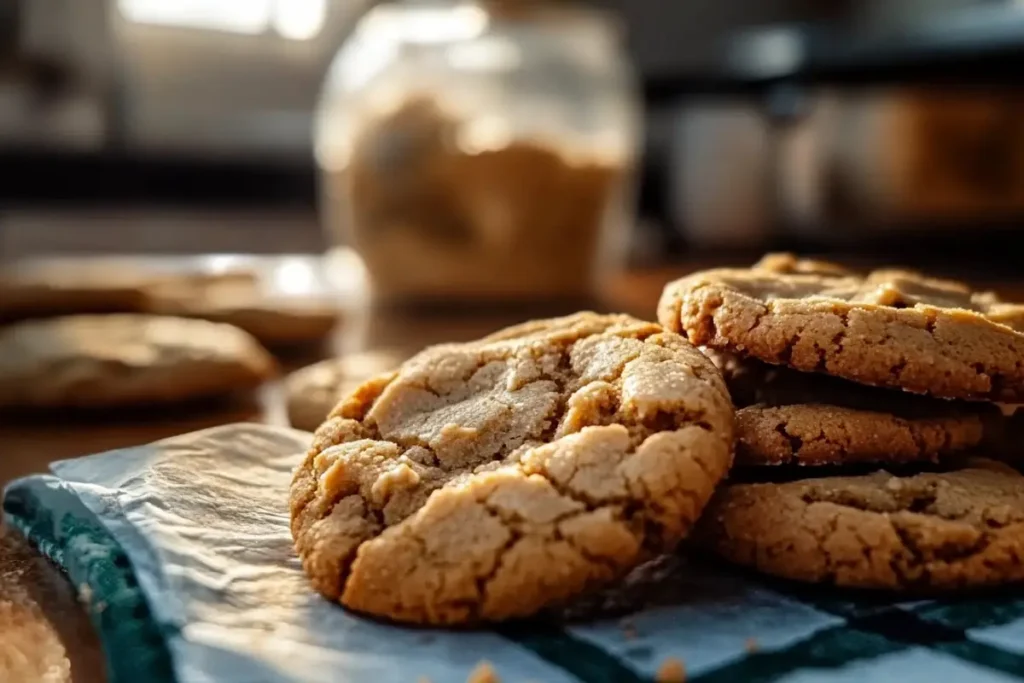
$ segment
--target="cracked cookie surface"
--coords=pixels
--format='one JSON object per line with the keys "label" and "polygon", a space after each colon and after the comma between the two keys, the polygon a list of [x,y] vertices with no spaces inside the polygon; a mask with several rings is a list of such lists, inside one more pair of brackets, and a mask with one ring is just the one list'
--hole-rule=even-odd
{"label": "cracked cookie surface", "polygon": [[291,490],[292,533],[305,570],[318,592],[352,609],[405,623],[460,624],[524,617],[618,578],[646,559],[672,548],[685,536],[731,464],[734,411],[719,371],[682,337],[633,318],[585,313],[512,327],[473,343],[433,346],[406,362],[397,373],[368,381],[338,405],[318,431],[312,449],[295,474]]}
{"label": "cracked cookie surface", "polygon": [[276,373],[276,362],[249,334],[232,326],[199,320],[129,314],[71,316],[25,321],[0,329],[0,408],[95,408],[192,400],[254,388]]}
{"label": "cracked cookie surface", "polygon": [[820,374],[804,373],[708,349],[707,354],[722,372],[736,407],[736,466],[796,464],[801,465],[832,465],[856,463],[903,463],[929,461],[984,445],[991,449],[1007,449],[1011,420],[992,404],[942,400],[895,390],[866,386]]}
{"label": "cracked cookie surface", "polygon": [[738,483],[721,488],[693,533],[697,542],[732,562],[789,579],[864,588],[917,590],[923,592],[999,585],[1024,579],[1024,478],[1016,470],[991,461],[977,460],[960,469],[942,473],[926,473],[900,477],[883,471],[864,476],[816,478],[784,483]]}
{"label": "cracked cookie surface", "polygon": [[901,270],[880,270],[864,275],[822,274],[820,263],[809,272],[778,272],[766,268],[722,269],[700,272],[667,285],[659,302],[658,318],[667,329],[685,333],[694,344],[725,350],[803,371],[824,373],[865,384],[890,387],[946,398],[1013,401],[1024,400],[1024,335],[1016,330],[1024,319],[1024,306],[1003,302],[990,292],[974,292],[961,283],[928,278]]}

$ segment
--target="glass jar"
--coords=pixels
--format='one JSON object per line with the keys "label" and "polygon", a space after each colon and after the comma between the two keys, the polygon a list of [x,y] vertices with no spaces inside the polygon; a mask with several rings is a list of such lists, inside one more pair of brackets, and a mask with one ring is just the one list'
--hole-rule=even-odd
{"label": "glass jar", "polygon": [[633,170],[639,144],[641,119],[632,68],[620,48],[618,26],[605,14],[569,3],[528,0],[450,2],[434,1],[384,3],[366,13],[331,65],[317,110],[315,137],[324,218],[334,240],[354,247],[365,262],[375,299],[414,301],[575,299],[592,296],[598,283],[623,262],[633,215]]}

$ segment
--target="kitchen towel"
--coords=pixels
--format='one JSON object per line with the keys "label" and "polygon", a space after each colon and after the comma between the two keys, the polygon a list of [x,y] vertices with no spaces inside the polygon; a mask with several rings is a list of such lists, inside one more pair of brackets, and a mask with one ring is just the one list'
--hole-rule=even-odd
{"label": "kitchen towel", "polygon": [[902,601],[783,583],[725,569],[683,563],[645,588],[644,608],[628,616],[599,616],[583,621],[539,620],[509,624],[490,630],[454,631],[397,627],[351,614],[313,593],[293,552],[288,525],[287,492],[291,474],[312,438],[307,432],[245,424],[210,429],[151,444],[53,464],[52,475],[27,477],[10,484],[4,495],[5,517],[66,571],[85,597],[107,653],[112,683],[139,681],[194,683],[305,683],[343,681],[462,683],[485,660],[504,683],[628,683],[657,680],[659,671],[675,659],[685,667],[688,681],[993,681],[1024,680],[1024,601],[1007,594],[963,600]]}

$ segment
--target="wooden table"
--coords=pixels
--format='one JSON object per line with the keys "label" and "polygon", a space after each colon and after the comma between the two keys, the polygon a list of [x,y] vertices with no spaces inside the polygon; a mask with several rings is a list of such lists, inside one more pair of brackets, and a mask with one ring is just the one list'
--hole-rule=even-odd
{"label": "wooden table", "polygon": [[[86,614],[78,604],[76,591],[56,568],[45,561],[16,534],[0,526],[0,679],[28,682],[52,675],[45,680],[97,683],[105,680],[102,650]],[[30,423],[0,423],[0,485],[25,474],[45,471],[50,461],[144,443],[211,426],[245,420],[284,423],[281,388],[277,382],[265,388],[253,405],[212,413],[195,413],[133,418],[129,421],[74,423],[46,420]],[[369,349],[388,349],[410,354],[430,343],[474,338],[532,315],[526,311],[477,311],[467,314],[442,313],[418,314],[353,312],[323,353],[333,354]],[[605,308],[652,318],[663,283],[682,272],[678,269],[632,272],[613,283]],[[313,356],[286,358],[286,367],[316,360]],[[17,676],[4,678],[6,668],[20,672]],[[1011,284],[1001,289],[1024,294]],[[289,261],[293,270],[300,261]]]}

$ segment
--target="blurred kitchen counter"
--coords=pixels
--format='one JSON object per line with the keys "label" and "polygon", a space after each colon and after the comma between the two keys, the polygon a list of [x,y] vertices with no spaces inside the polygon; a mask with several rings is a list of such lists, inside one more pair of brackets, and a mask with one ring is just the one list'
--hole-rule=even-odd
{"label": "blurred kitchen counter", "polygon": [[[0,633],[0,665],[12,660],[4,648],[14,648],[44,669],[56,661],[58,677],[45,680],[97,683],[104,680],[102,651],[74,589],[55,568],[42,559],[17,535],[0,525]],[[0,486],[18,476],[45,471],[50,461],[155,441],[159,439],[220,424],[243,421],[285,424],[284,398],[280,383],[271,383],[248,403],[173,411],[131,413],[118,419],[62,419],[55,430],[52,419],[0,421]],[[412,314],[396,311],[370,313],[353,308],[337,334],[325,347],[282,358],[286,370],[328,355],[360,350],[387,349],[410,355],[427,344],[471,339],[526,318],[569,311],[546,311],[481,309],[468,313],[440,312]],[[598,308],[627,312],[651,319],[664,282],[689,272],[726,263],[749,263],[753,258],[735,253],[731,259],[722,255],[690,260],[682,266],[632,270],[611,281],[610,298]],[[304,263],[311,272],[322,266],[321,260],[309,255],[270,258],[246,257],[254,266],[269,268],[274,273],[297,273]],[[994,287],[1006,296],[1024,299],[1024,275],[1018,280],[984,281],[975,284]],[[160,263],[195,263],[195,257],[159,258]],[[271,275],[268,281],[286,283],[289,279]]]}

